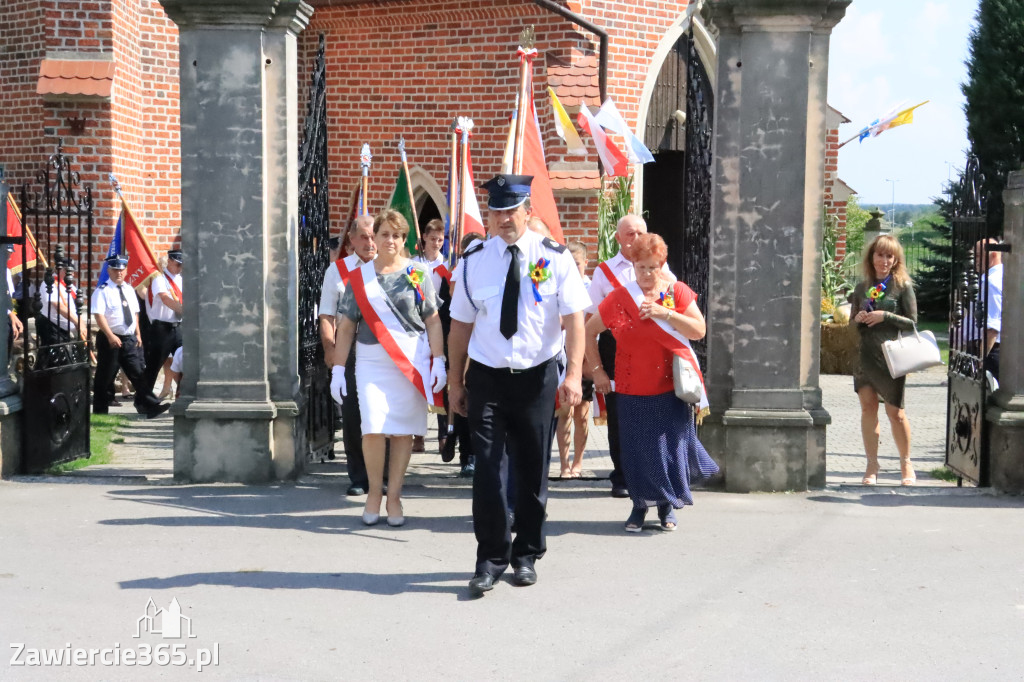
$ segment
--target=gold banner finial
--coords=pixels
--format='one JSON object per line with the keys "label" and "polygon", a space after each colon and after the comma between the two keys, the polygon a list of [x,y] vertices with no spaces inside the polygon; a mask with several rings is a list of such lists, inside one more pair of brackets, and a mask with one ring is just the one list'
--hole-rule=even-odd
{"label": "gold banner finial", "polygon": [[533,48],[535,43],[535,34],[534,25],[529,25],[521,31],[519,41],[520,47],[528,50]]}

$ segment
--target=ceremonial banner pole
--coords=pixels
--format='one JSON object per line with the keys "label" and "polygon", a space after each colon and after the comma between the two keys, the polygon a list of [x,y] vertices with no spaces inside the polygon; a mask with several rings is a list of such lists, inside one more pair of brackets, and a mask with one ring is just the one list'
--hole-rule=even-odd
{"label": "ceremonial banner pole", "polygon": [[473,120],[467,117],[459,117],[458,120],[461,133],[461,143],[459,168],[460,188],[458,203],[458,233],[460,242],[465,233],[466,194],[468,189],[463,185],[468,177],[469,153],[468,148],[470,135],[474,124]]}
{"label": "ceremonial banner pole", "polygon": [[409,226],[416,239],[417,250],[422,254],[423,248],[422,240],[418,226],[418,219],[410,174],[407,161],[407,156],[405,146],[404,136],[401,136],[398,144],[402,165],[402,167],[406,182],[408,197],[413,219],[413,224]]}
{"label": "ceremonial banner pole", "polygon": [[528,116],[531,112],[526,109],[532,101],[532,96],[528,98],[529,89],[532,85],[532,61],[537,52],[534,46],[535,35],[533,26],[529,26],[520,33],[520,44],[517,52],[520,62],[520,80],[517,101],[517,114],[512,174],[521,174],[523,161],[524,134]]}
{"label": "ceremonial banner pole", "polygon": [[362,200],[362,211],[361,215],[369,215],[368,202],[368,177],[372,156],[370,147],[368,143],[364,143],[361,150],[360,161],[362,176],[361,196]]}
{"label": "ceremonial banner pole", "polygon": [[457,210],[459,199],[462,193],[461,188],[461,177],[458,173],[459,168],[458,159],[458,119],[453,119],[450,130],[451,130],[450,174],[449,183],[448,210],[449,219],[448,223],[449,251],[449,270],[454,269],[458,257],[459,243],[455,237],[458,220]]}

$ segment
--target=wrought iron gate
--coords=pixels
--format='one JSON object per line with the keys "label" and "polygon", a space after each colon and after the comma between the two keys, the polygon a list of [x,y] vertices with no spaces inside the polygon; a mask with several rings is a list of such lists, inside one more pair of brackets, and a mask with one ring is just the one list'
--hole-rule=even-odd
{"label": "wrought iron gate", "polygon": [[[38,473],[57,463],[88,457],[90,453],[90,367],[87,341],[91,327],[86,301],[92,290],[93,202],[90,186],[80,191],[80,175],[72,169],[71,160],[63,154],[63,140],[59,141],[56,152],[37,175],[38,188],[23,185],[20,194],[24,241],[20,246],[24,267],[20,284],[19,313],[26,331],[23,349],[23,469],[25,473]],[[85,273],[85,281],[76,283],[76,270]]]}
{"label": "wrought iron gate", "polygon": [[[645,142],[655,155],[656,163],[646,165],[644,173],[644,199],[650,229],[665,238],[669,251],[669,265],[680,278],[698,294],[698,304],[703,314],[707,315],[710,248],[710,224],[712,156],[713,89],[695,45],[691,28],[680,38],[662,66],[649,107]],[[702,369],[706,369],[706,339],[691,343]],[[685,111],[685,125],[680,123],[681,111]]]}
{"label": "wrought iron gate", "polygon": [[988,383],[984,366],[987,302],[987,287],[984,280],[988,249],[977,245],[988,237],[984,202],[981,192],[983,181],[977,158],[971,155],[964,172],[961,195],[952,227],[951,285],[949,318],[950,322],[950,342],[948,376],[948,401],[945,464],[962,477],[984,486],[988,485],[988,444],[985,408],[988,396]]}
{"label": "wrought iron gate", "polygon": [[325,458],[333,458],[334,436],[334,404],[329,391],[330,378],[325,362],[319,335],[318,309],[324,272],[329,265],[329,225],[327,179],[327,119],[326,114],[325,39],[321,33],[311,79],[302,143],[300,148],[298,257],[299,263],[299,365],[301,382],[299,403],[300,437],[300,452],[305,451],[308,461],[320,461]]}

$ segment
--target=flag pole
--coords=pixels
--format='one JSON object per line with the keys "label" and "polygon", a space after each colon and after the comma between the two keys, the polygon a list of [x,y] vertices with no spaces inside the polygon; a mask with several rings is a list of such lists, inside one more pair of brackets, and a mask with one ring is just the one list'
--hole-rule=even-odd
{"label": "flag pole", "polygon": [[407,190],[411,210],[413,218],[413,225],[409,226],[416,238],[417,250],[422,253],[423,249],[422,240],[418,226],[418,217],[415,204],[415,201],[407,159],[404,136],[401,136],[398,145],[401,158],[403,172],[406,180]]}
{"label": "flag pole", "polygon": [[458,174],[458,119],[453,119],[450,129],[451,135],[450,169],[448,207],[449,265],[451,270],[457,261],[459,243],[455,237],[457,225],[457,210],[459,197],[461,193],[461,179]]}
{"label": "flag pole", "polygon": [[459,194],[457,200],[457,236],[460,242],[464,234],[465,226],[465,197],[466,189],[464,185],[467,176],[469,136],[474,124],[471,118],[461,116],[457,118],[458,130],[461,135],[458,169],[459,185]]}
{"label": "flag pole", "polygon": [[362,203],[362,215],[366,216],[369,215],[368,202],[368,177],[372,156],[370,147],[368,143],[364,143],[361,149],[360,160],[362,179],[361,191]]}
{"label": "flag pole", "polygon": [[537,52],[534,46],[535,34],[533,26],[527,26],[520,34],[519,47],[517,51],[520,62],[520,77],[517,106],[517,115],[512,172],[514,174],[520,174],[522,169],[525,126],[528,112],[527,108],[532,100],[529,89],[532,82],[532,61]]}
{"label": "flag pole", "polygon": [[[109,178],[114,190],[121,201],[123,210],[127,212],[133,223],[137,227],[143,246],[145,247],[153,262],[157,264],[157,258],[151,247],[142,227],[135,217],[122,194],[121,188],[118,181],[113,173],[109,173]],[[126,230],[124,225],[122,225],[121,236],[121,243],[119,246],[119,255],[124,255],[124,246],[126,235]],[[147,283],[152,276],[141,283],[140,286]]]}

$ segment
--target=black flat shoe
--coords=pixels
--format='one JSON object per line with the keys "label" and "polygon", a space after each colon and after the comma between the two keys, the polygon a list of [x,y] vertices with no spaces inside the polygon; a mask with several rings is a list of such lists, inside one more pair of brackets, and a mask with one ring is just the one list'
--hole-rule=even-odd
{"label": "black flat shoe", "polygon": [[168,410],[171,405],[166,403],[158,405],[146,413],[147,419],[152,419],[159,416]]}
{"label": "black flat shoe", "polygon": [[629,493],[627,488],[623,486],[613,486],[611,493],[612,498],[625,498],[629,497]]}
{"label": "black flat shoe", "polygon": [[489,574],[476,575],[470,580],[468,585],[470,594],[475,597],[481,596],[486,592],[492,590],[495,580],[493,576]]}
{"label": "black flat shoe", "polygon": [[529,586],[535,584],[537,581],[537,574],[534,568],[529,566],[520,566],[514,569],[513,578],[514,584],[518,586]]}
{"label": "black flat shoe", "polygon": [[348,496],[362,496],[367,494],[365,488],[361,486],[357,485],[352,485],[347,489],[346,494]]}

